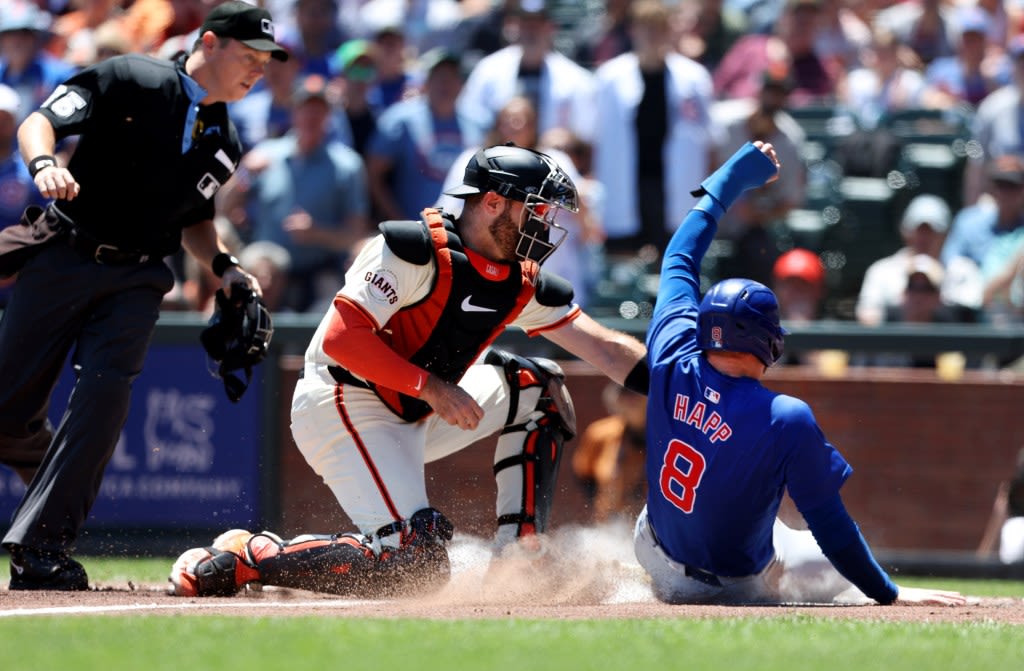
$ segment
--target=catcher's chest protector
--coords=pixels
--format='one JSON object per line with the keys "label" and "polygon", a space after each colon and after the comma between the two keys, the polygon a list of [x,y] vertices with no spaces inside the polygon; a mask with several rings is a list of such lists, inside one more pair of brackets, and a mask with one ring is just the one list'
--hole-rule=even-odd
{"label": "catcher's chest protector", "polygon": [[[403,259],[424,264],[434,260],[437,271],[431,292],[419,303],[402,308],[380,332],[382,339],[392,348],[411,362],[452,383],[460,379],[467,369],[522,311],[534,295],[539,268],[533,263],[496,264],[491,262],[472,262],[451,223],[445,220],[436,209],[424,210],[425,222],[385,222],[381,228],[389,248]],[[407,421],[416,421],[431,412],[429,406],[420,400],[379,386],[374,389],[387,406]]]}

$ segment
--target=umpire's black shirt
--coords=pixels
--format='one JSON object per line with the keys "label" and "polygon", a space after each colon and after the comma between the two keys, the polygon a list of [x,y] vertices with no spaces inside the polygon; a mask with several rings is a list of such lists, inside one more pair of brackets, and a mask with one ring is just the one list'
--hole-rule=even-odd
{"label": "umpire's black shirt", "polygon": [[184,73],[184,56],[173,62],[136,54],[111,58],[80,71],[56,89],[39,110],[52,123],[58,139],[73,135],[81,135],[68,167],[82,189],[73,201],[58,201],[57,208],[98,241],[126,250],[139,251],[158,257],[178,251],[183,228],[214,217],[213,195],[235,170],[243,148],[223,103],[200,106],[191,148],[182,153],[186,119],[191,103],[179,73]]}

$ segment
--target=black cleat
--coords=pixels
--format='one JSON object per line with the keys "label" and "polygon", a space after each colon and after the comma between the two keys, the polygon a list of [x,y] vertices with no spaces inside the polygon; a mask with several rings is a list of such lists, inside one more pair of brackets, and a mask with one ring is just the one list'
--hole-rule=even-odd
{"label": "black cleat", "polygon": [[22,546],[10,546],[11,557],[9,590],[85,591],[89,589],[87,574],[82,565],[62,551],[48,551]]}

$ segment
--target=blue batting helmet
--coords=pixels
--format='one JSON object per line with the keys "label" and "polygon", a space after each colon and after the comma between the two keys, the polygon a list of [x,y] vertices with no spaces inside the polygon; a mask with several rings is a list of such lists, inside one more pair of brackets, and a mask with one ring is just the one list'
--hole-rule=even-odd
{"label": "blue batting helmet", "polygon": [[780,325],[778,300],[770,288],[760,283],[749,279],[732,278],[716,283],[705,295],[699,308],[697,328],[698,345],[703,350],[716,350],[752,353],[766,366],[772,366],[782,356],[786,330]]}

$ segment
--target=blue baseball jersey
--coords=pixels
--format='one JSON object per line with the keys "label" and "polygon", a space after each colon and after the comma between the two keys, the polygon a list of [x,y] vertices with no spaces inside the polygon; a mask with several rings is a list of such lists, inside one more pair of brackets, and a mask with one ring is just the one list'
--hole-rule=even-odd
{"label": "blue baseball jersey", "polygon": [[661,547],[673,560],[722,576],[736,577],[758,574],[774,556],[772,527],[786,489],[800,510],[809,510],[834,498],[853,470],[822,433],[808,404],[796,398],[770,391],[753,378],[730,377],[715,370],[699,350],[696,333],[699,297],[699,266],[718,225],[708,213],[692,209],[666,249],[655,311],[646,337],[651,376],[648,402],[646,471],[648,482],[647,514]]}

